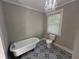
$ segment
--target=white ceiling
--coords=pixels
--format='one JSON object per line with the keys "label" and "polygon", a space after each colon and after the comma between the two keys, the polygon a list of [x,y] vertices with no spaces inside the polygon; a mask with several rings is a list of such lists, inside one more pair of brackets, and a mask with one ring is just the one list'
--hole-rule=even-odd
{"label": "white ceiling", "polygon": [[[16,4],[21,6],[21,5],[28,8],[34,9],[41,12],[44,12],[44,5],[45,1],[44,3],[45,0],[2,0],[10,3]],[[73,1],[74,0],[57,0],[57,6],[61,6],[65,4],[66,3]]]}

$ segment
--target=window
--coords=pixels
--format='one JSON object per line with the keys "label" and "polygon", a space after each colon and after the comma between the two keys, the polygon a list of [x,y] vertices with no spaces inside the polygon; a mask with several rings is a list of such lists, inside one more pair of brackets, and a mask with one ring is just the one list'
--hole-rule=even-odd
{"label": "window", "polygon": [[61,20],[62,13],[60,12],[55,12],[54,14],[48,15],[48,33],[54,33],[52,34],[60,35],[61,34],[61,30],[62,18]]}

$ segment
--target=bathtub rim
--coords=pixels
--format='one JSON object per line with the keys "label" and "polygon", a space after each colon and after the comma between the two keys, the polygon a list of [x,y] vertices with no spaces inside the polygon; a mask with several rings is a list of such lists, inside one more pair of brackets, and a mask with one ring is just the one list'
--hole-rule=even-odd
{"label": "bathtub rim", "polygon": [[[12,52],[16,52],[24,48],[25,48],[25,46],[21,48],[17,49],[13,49],[12,46],[18,44],[16,43],[20,41],[18,41],[13,43],[12,43],[10,47],[10,51]],[[36,44],[41,41],[40,40],[39,38],[36,38],[37,40],[31,44],[28,44],[27,47],[33,44]],[[31,39],[33,38],[28,38]],[[26,38],[25,40],[27,40]],[[34,36],[34,38],[35,38],[35,37]],[[22,41],[22,40],[21,39],[21,41]]]}

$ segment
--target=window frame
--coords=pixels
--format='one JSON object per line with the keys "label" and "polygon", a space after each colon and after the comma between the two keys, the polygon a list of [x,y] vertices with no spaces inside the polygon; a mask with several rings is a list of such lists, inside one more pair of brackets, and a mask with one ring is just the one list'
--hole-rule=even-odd
{"label": "window frame", "polygon": [[[49,35],[48,28],[48,16],[59,14],[61,14],[60,19],[60,21],[58,33],[58,34],[56,35],[61,36],[62,25],[63,15],[63,9],[58,9],[60,10],[57,10],[53,12],[48,13],[47,16],[47,32]],[[53,33],[52,32],[52,34],[53,34]]]}

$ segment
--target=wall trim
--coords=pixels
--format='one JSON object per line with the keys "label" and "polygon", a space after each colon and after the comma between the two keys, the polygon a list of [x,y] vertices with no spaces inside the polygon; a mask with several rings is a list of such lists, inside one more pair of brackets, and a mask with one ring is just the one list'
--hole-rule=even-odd
{"label": "wall trim", "polygon": [[71,3],[76,1],[77,0],[72,0],[70,1],[65,3],[59,6],[56,6],[56,8],[58,8],[62,6],[64,6]]}
{"label": "wall trim", "polygon": [[[21,4],[13,1],[7,0],[3,0],[1,1],[9,3],[19,6],[26,8],[33,10],[40,12],[45,13],[44,11],[40,11],[39,9],[34,8],[27,5]],[[77,0],[72,0],[70,1],[65,3],[61,5],[56,7],[57,8],[68,4]]]}
{"label": "wall trim", "polygon": [[54,45],[70,53],[73,54],[73,50],[67,48],[56,43],[54,43]]}
{"label": "wall trim", "polygon": [[[54,43],[54,45],[70,53],[73,54],[73,50],[72,50],[60,45],[61,44]],[[46,38],[42,38],[42,40],[46,40]]]}
{"label": "wall trim", "polygon": [[19,3],[13,1],[7,0],[1,0],[4,2],[16,5],[22,7],[33,10],[35,11],[44,13],[45,12],[41,11],[38,9],[31,7],[30,6]]}

